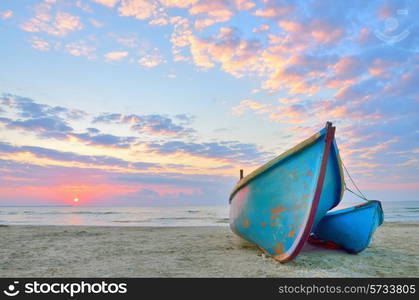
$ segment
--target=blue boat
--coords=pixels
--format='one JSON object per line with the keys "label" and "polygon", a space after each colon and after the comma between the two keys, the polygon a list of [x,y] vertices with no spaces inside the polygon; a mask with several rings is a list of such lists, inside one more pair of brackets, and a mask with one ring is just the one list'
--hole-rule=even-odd
{"label": "blue boat", "polygon": [[312,230],[329,210],[339,204],[344,191],[344,180],[340,157],[334,137],[335,129],[329,121],[321,131],[257,169],[239,181],[230,194],[230,227],[237,235],[255,244],[264,251],[280,262],[287,262],[297,256]]}
{"label": "blue boat", "polygon": [[358,253],[367,248],[377,227],[383,223],[384,215],[380,201],[374,200],[369,200],[367,202],[341,209],[336,209],[327,213],[312,232],[309,242],[322,245],[329,245],[332,243],[342,248],[351,253]]}

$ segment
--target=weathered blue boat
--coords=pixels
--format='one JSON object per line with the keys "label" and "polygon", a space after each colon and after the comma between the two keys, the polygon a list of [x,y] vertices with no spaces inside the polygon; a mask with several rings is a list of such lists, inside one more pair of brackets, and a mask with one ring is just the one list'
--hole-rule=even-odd
{"label": "weathered blue boat", "polygon": [[311,231],[319,222],[326,212],[337,205],[341,200],[344,189],[343,173],[338,150],[334,137],[335,129],[329,121],[325,128],[311,137],[257,169],[239,181],[230,194],[230,226],[233,232],[256,245],[282,263],[291,260],[300,252],[303,245],[307,240]]}
{"label": "weathered blue boat", "polygon": [[364,203],[340,209],[336,209],[327,213],[322,219],[313,231],[312,236],[309,240],[311,242],[322,245],[333,243],[351,253],[358,253],[367,248],[371,241],[374,232],[383,222],[384,216],[381,204],[381,202],[376,200],[370,200]]}

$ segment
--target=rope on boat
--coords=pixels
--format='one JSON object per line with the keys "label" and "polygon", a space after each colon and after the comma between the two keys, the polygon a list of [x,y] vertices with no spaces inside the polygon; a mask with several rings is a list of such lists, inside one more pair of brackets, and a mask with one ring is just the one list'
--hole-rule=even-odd
{"label": "rope on boat", "polygon": [[356,193],[350,189],[346,187],[345,188],[345,189],[358,197],[366,201],[371,201],[366,198]]}
{"label": "rope on boat", "polygon": [[348,176],[352,183],[355,187],[359,194],[356,193],[350,189],[345,185],[345,189],[347,190],[358,197],[366,201],[369,201],[365,195],[363,194],[354,181],[348,171],[345,165],[342,160],[342,164]]}

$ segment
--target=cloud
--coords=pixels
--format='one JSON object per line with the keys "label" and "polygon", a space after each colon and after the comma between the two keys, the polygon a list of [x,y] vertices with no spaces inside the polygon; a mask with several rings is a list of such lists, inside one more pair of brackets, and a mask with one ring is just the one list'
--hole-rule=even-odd
{"label": "cloud", "polygon": [[11,10],[8,10],[4,11],[0,11],[0,18],[4,20],[11,18],[13,15],[13,11]]}
{"label": "cloud", "polygon": [[88,45],[86,41],[78,41],[76,42],[72,42],[65,45],[65,48],[68,53],[74,56],[85,56],[90,59],[95,59],[96,57],[95,53],[96,48],[90,45]]}
{"label": "cloud", "polygon": [[109,52],[104,55],[105,59],[108,61],[119,61],[128,56],[128,52],[126,51],[120,51],[118,52]]}
{"label": "cloud", "polygon": [[247,144],[230,141],[218,142],[196,143],[189,143],[181,141],[171,141],[163,143],[149,143],[147,146],[150,151],[156,153],[165,155],[179,153],[189,154],[194,156],[198,156],[221,159],[225,159],[232,162],[243,163],[258,163],[265,159],[271,153],[258,151],[257,147],[253,144]]}
{"label": "cloud", "polygon": [[253,32],[258,33],[268,31],[270,28],[270,26],[266,24],[261,24],[263,25],[259,25],[259,26],[254,28],[252,31]]}
{"label": "cloud", "polygon": [[79,163],[89,165],[84,167],[92,167],[105,166],[125,168],[133,168],[139,170],[144,170],[150,168],[158,167],[158,164],[142,162],[132,162],[105,155],[82,155],[72,152],[65,152],[41,147],[31,146],[16,146],[8,143],[0,142],[0,153],[30,153],[38,158],[44,158],[60,162],[68,162]]}
{"label": "cloud", "polygon": [[95,128],[88,128],[86,132],[76,132],[69,124],[68,120],[80,120],[88,114],[83,111],[75,109],[69,109],[59,106],[52,106],[44,104],[38,104],[31,99],[9,94],[5,94],[0,98],[1,104],[17,110],[18,115],[24,119],[13,120],[6,117],[0,118],[0,122],[10,129],[14,129],[23,130],[36,133],[40,138],[49,138],[61,140],[76,140],[88,145],[119,148],[128,148],[138,140],[134,137],[122,137],[109,134],[101,133],[99,129]]}
{"label": "cloud", "polygon": [[129,124],[132,131],[136,131],[140,133],[144,133],[154,135],[166,135],[171,136],[186,135],[194,131],[193,129],[184,127],[173,122],[173,120],[165,116],[156,114],[152,115],[124,115],[117,113],[109,114],[111,113],[105,113],[93,119],[93,123],[106,123]]}
{"label": "cloud", "polygon": [[157,53],[152,53],[154,54],[147,54],[143,56],[139,59],[138,60],[139,65],[146,68],[152,68],[156,67],[161,64],[166,62],[164,58],[164,57]]}
{"label": "cloud", "polygon": [[49,51],[51,48],[50,44],[42,39],[38,37],[35,37],[31,39],[31,43],[32,47],[33,48],[39,51]]}
{"label": "cloud", "polygon": [[46,117],[59,118],[62,116],[72,119],[77,120],[83,118],[87,113],[83,111],[78,109],[70,109],[60,106],[51,106],[46,104],[42,104],[36,103],[33,99],[11,94],[5,93],[0,96],[0,104],[17,110],[19,116],[26,118],[41,118]]}
{"label": "cloud", "polygon": [[88,132],[84,133],[74,133],[66,135],[66,139],[70,139],[74,138],[89,145],[109,147],[116,148],[129,148],[133,143],[137,141],[137,138],[133,137],[122,137],[109,134],[105,134],[99,133],[97,129],[89,128]]}
{"label": "cloud", "polygon": [[47,4],[40,4],[36,6],[35,12],[35,16],[28,21],[24,23],[21,27],[24,31],[33,32],[45,32],[51,35],[58,36],[62,37],[67,35],[68,33],[81,30],[83,27],[79,17],[65,12],[58,12],[54,15],[51,15],[51,5]]}
{"label": "cloud", "polygon": [[115,6],[120,0],[92,0],[92,1],[103,5],[111,8]]}
{"label": "cloud", "polygon": [[122,0],[121,5],[118,9],[120,15],[123,16],[131,16],[136,18],[137,19],[142,20],[147,19],[153,16],[155,13],[158,7],[155,1],[141,0]]}
{"label": "cloud", "polygon": [[105,26],[105,24],[104,23],[97,20],[97,19],[92,18],[91,17],[90,22],[93,26],[97,28],[101,28]]}
{"label": "cloud", "polygon": [[198,30],[212,25],[216,23],[225,22],[230,20],[234,14],[234,10],[230,1],[220,0],[201,0],[192,6],[189,10],[189,14],[193,16],[195,15],[204,16],[204,18],[195,21],[195,26]]}
{"label": "cloud", "polygon": [[72,128],[65,122],[61,120],[52,118],[32,118],[34,119],[22,120],[16,120],[4,119],[0,121],[6,124],[7,128],[14,129],[18,129],[37,132],[41,133],[46,132],[54,131],[55,132],[65,132],[72,131]]}
{"label": "cloud", "polygon": [[128,167],[137,168],[137,173],[129,173],[123,169],[127,166],[125,162],[111,157],[101,156],[72,157],[73,153],[56,153],[43,149],[10,146],[8,148],[0,142],[0,152],[30,151],[50,159],[63,159],[74,165],[36,165],[31,162],[26,162],[0,159],[0,190],[2,194],[1,201],[2,205],[17,203],[23,205],[38,204],[57,204],[62,205],[66,198],[70,201],[77,195],[87,205],[116,205],[120,206],[151,205],[211,205],[227,203],[226,196],[236,180],[229,176],[191,175],[176,173],[161,172],[157,173],[153,170],[158,166],[142,162],[130,163]]}
{"label": "cloud", "polygon": [[258,51],[260,47],[260,43],[254,40],[249,41],[241,39],[240,38],[236,29],[229,27],[222,27],[216,36],[203,39],[194,37],[191,41],[191,53],[195,64],[200,67],[206,68],[210,68],[214,67],[216,63],[220,63],[221,69],[237,77],[242,77],[245,73],[253,71],[258,64]]}
{"label": "cloud", "polygon": [[266,18],[272,18],[277,19],[283,17],[288,16],[292,14],[296,8],[295,4],[291,4],[293,3],[289,1],[284,2],[276,1],[265,1],[266,5],[266,8],[262,9],[257,9],[254,13],[254,15],[259,17]]}
{"label": "cloud", "polygon": [[258,114],[260,114],[267,113],[269,110],[267,105],[262,103],[260,103],[250,100],[242,100],[238,106],[232,107],[232,114],[238,116],[242,115],[246,110],[251,110]]}
{"label": "cloud", "polygon": [[173,7],[186,8],[192,5],[197,3],[200,0],[159,0],[159,2],[168,7]]}

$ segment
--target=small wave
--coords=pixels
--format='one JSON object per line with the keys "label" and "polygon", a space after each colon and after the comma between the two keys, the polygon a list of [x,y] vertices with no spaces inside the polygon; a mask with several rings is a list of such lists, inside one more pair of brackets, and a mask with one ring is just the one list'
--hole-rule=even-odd
{"label": "small wave", "polygon": [[223,218],[216,221],[218,223],[229,223],[229,218]]}
{"label": "small wave", "polygon": [[114,220],[110,222],[114,223],[140,223],[147,222],[150,220]]}
{"label": "small wave", "polygon": [[[69,212],[41,212],[36,214],[47,215],[87,215],[105,215],[122,214],[119,212],[103,212],[85,211],[73,211]],[[124,214],[126,214],[125,212]]]}

